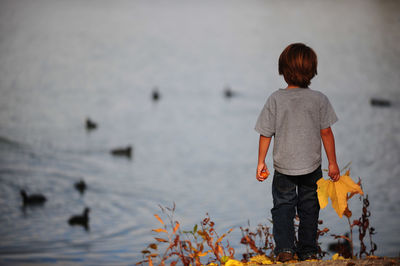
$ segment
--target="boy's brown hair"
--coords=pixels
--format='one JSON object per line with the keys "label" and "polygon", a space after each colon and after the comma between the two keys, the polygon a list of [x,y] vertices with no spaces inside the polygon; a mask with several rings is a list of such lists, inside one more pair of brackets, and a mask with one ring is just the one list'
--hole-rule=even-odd
{"label": "boy's brown hair", "polygon": [[309,47],[302,43],[293,43],[286,47],[279,57],[279,74],[284,76],[285,81],[290,85],[294,85],[298,86],[302,88],[307,88],[311,84],[311,80],[317,73],[317,56],[313,49]]}

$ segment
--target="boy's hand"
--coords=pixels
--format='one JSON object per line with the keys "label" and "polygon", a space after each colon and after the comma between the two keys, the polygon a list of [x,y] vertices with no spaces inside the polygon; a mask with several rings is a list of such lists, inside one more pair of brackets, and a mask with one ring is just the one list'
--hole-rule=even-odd
{"label": "boy's hand", "polygon": [[259,163],[257,169],[256,177],[258,181],[262,182],[263,181],[268,178],[269,174],[270,174],[267,168],[265,163]]}
{"label": "boy's hand", "polygon": [[340,178],[340,171],[338,167],[337,163],[332,163],[334,164],[329,164],[329,168],[328,166],[329,171],[328,174],[331,179],[335,182],[339,180]]}

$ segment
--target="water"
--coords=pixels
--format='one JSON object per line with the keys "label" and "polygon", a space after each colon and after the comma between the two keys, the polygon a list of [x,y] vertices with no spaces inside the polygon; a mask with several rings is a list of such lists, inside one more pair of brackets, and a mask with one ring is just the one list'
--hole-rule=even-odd
{"label": "water", "polygon": [[[58,264],[133,264],[141,258],[140,251],[150,243],[155,235],[150,230],[160,226],[152,214],[160,212],[158,204],[170,206],[176,202],[176,217],[185,229],[189,229],[209,213],[221,233],[234,226],[230,241],[240,255],[240,225],[269,223],[271,203],[271,179],[261,184],[255,178],[258,138],[253,128],[266,97],[276,89],[284,86],[283,79],[277,75],[277,58],[287,44],[297,41],[305,42],[315,49],[319,57],[319,74],[313,81],[311,87],[322,91],[330,97],[340,119],[333,129],[336,137],[338,160],[341,167],[352,161],[352,177],[362,177],[365,192],[369,194],[372,225],[377,229],[373,240],[378,244],[378,255],[396,256],[399,252],[400,236],[397,227],[400,216],[399,177],[400,145],[399,42],[399,3],[395,1],[231,1],[111,1],[2,1],[0,7],[0,261],[4,264],[38,263]],[[347,221],[338,218],[330,205],[320,213],[331,233],[342,234],[347,230]],[[22,187],[30,193],[42,193],[50,200],[42,207],[23,209],[19,192]],[[70,216],[81,212],[86,205],[90,207],[90,230],[69,226],[67,221]],[[134,150],[132,159],[113,157],[109,152],[112,148],[133,144]],[[393,103],[392,108],[375,108],[368,105],[371,97],[390,99]],[[98,130],[87,132],[83,127],[87,116],[99,123]],[[89,189],[81,196],[72,185],[83,178]],[[355,217],[359,218],[360,204],[355,196],[349,205]],[[151,102],[151,91],[156,85],[161,91],[161,101]],[[230,100],[223,97],[224,86],[230,86],[237,94]],[[322,238],[324,246],[333,239]],[[269,155],[266,163],[272,168],[272,161]]]}

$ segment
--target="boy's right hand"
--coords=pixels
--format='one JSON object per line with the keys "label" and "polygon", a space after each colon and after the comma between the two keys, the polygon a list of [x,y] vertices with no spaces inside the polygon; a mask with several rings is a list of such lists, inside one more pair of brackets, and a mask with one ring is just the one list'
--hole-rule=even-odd
{"label": "boy's right hand", "polygon": [[335,182],[339,180],[340,178],[340,171],[338,166],[337,163],[331,163],[333,164],[329,164],[328,169],[329,170],[328,175],[332,180],[333,181]]}
{"label": "boy's right hand", "polygon": [[259,163],[257,169],[256,177],[258,181],[262,182],[263,181],[268,178],[268,177],[270,173],[267,168],[265,163]]}

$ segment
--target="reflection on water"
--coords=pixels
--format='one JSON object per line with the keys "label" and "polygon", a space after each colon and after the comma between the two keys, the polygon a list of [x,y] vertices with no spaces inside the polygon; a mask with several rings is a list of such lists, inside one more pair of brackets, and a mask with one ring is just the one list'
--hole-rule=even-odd
{"label": "reflection on water", "polygon": [[[0,263],[33,263],[130,264],[140,259],[140,252],[153,238],[151,231],[158,224],[152,215],[159,212],[158,204],[170,206],[174,201],[177,205],[176,216],[184,228],[192,228],[208,212],[221,232],[233,227],[237,228],[230,236],[232,246],[240,253],[240,226],[268,222],[272,201],[270,180],[260,184],[255,178],[258,137],[253,129],[258,114],[267,96],[283,84],[283,79],[277,75],[277,57],[289,42],[303,41],[315,49],[319,56],[319,73],[311,87],[322,91],[330,97],[340,120],[333,128],[337,142],[338,163],[343,166],[351,160],[353,177],[360,176],[371,203],[371,222],[377,231],[378,255],[397,255],[400,236],[397,229],[400,212],[398,192],[400,168],[400,96],[398,91],[399,77],[398,17],[399,3],[395,1],[334,1],[330,2],[306,1],[299,3],[291,1],[213,1],[189,2],[176,0],[167,4],[160,1],[133,2],[129,1],[0,1],[0,183]],[[346,233],[347,222],[338,218],[329,206],[321,212],[321,217],[333,234]],[[23,206],[21,188],[29,195],[41,193],[47,200],[42,206]],[[369,104],[372,97],[391,100],[391,106],[383,109]],[[359,200],[354,197],[349,205],[354,215],[361,212]],[[88,231],[85,230],[85,207],[91,208],[88,214]],[[80,218],[77,226],[69,226],[71,217]],[[86,185],[82,192],[76,187],[82,180]],[[321,239],[326,247],[330,238]],[[270,156],[266,163],[272,168]]]}

